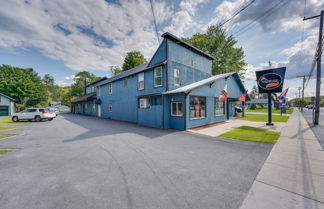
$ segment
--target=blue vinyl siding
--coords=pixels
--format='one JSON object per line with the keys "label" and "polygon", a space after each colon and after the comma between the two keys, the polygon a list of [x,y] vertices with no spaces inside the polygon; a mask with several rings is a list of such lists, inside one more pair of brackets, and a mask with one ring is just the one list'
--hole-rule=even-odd
{"label": "blue vinyl siding", "polygon": [[171,102],[183,102],[183,111],[185,111],[185,95],[181,93],[181,94],[164,95],[164,128],[168,128],[181,130],[185,130],[185,114],[182,115],[184,116],[171,116]]}
{"label": "blue vinyl siding", "polygon": [[177,88],[174,84],[174,68],[179,68],[180,72],[181,86],[184,86],[191,83],[207,78],[211,76],[211,66],[212,62],[208,59],[195,53],[188,49],[173,42],[168,40],[168,83],[169,90]]}
{"label": "blue vinyl siding", "polygon": [[[224,88],[227,82],[227,90],[229,98],[238,98],[243,92],[237,82],[235,76],[230,76],[226,82],[225,78],[218,80],[210,87],[209,84],[193,89],[187,97],[186,102],[186,112],[187,128],[195,127],[222,121],[226,120],[226,108],[225,111],[225,115],[221,116],[215,116],[215,98],[222,96],[220,92]],[[190,104],[189,102],[190,96],[206,96],[206,117],[199,119],[190,119]],[[230,116],[234,115],[232,111],[230,111]]]}
{"label": "blue vinyl siding", "polygon": [[151,60],[148,66],[153,66],[166,60],[167,59],[166,56],[166,40],[163,40],[163,41],[154,55]]}
{"label": "blue vinyl siding", "polygon": [[[161,87],[155,88],[153,86],[153,68],[148,70],[144,72],[144,90],[138,90],[138,74],[132,75],[127,78],[128,82],[127,86],[124,86],[124,80],[125,78],[112,82],[112,94],[108,94],[108,84],[102,85],[100,88],[100,98],[102,102],[101,107],[101,117],[134,122],[147,126],[162,128],[162,105],[152,106],[147,109],[138,109],[138,97],[155,94],[161,94],[161,92],[165,91],[166,82],[165,81],[165,66],[162,66],[163,78],[162,76],[163,84]],[[112,104],[112,112],[109,112],[109,105],[110,101]]]}
{"label": "blue vinyl siding", "polygon": [[[216,80],[212,85],[208,84],[192,89],[187,96],[185,93],[171,94],[163,94],[164,92],[202,80],[211,77],[211,60],[201,55],[201,53],[173,42],[173,39],[164,39],[153,56],[149,63],[134,68],[118,76],[107,79],[89,86],[87,88],[94,86],[94,91],[97,91],[96,87],[99,86],[99,91],[96,96],[97,100],[94,95],[91,102],[77,102],[75,109],[76,113],[98,116],[98,105],[95,105],[95,110],[93,110],[93,102],[101,100],[101,117],[132,122],[147,126],[158,128],[168,128],[182,130],[226,120],[226,113],[221,116],[215,116],[215,98],[220,96],[220,90],[224,89],[227,82],[228,97],[236,99],[243,93],[244,88],[236,74],[228,77],[226,82],[225,78]],[[206,117],[198,119],[190,119],[190,96],[206,96]],[[154,68],[149,67],[162,63],[162,86],[154,88]],[[171,116],[171,102],[182,102],[183,106],[183,116]],[[144,97],[151,98],[151,104],[148,108],[142,109],[139,108],[139,97]],[[138,74],[144,72],[144,90],[138,90]],[[180,75],[180,86],[174,86],[174,68],[179,69]],[[112,94],[109,94],[109,83],[106,82],[112,82]],[[109,111],[109,104],[112,103],[112,112]],[[85,103],[88,103],[86,111],[83,108]],[[155,98],[153,103],[153,97],[159,97],[159,103]],[[125,86],[125,79],[127,79],[127,85]],[[231,116],[234,112],[230,110]]]}

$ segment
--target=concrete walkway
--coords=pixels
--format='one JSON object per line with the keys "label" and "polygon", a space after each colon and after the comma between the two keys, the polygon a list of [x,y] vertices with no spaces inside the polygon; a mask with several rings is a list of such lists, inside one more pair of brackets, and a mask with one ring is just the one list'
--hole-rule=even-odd
{"label": "concrete walkway", "polygon": [[275,145],[253,184],[241,207],[241,209],[294,209],[320,209],[324,208],[324,152],[308,124],[299,111],[295,109],[289,120],[278,141]]}
{"label": "concrete walkway", "polygon": [[280,122],[276,122],[275,121],[274,126],[266,126],[266,122],[258,122],[248,121],[236,119],[232,119],[218,124],[217,123],[211,126],[194,128],[188,130],[191,132],[197,133],[210,136],[218,136],[224,133],[244,125],[249,126],[256,127],[273,131],[280,132],[285,127],[286,123]]}

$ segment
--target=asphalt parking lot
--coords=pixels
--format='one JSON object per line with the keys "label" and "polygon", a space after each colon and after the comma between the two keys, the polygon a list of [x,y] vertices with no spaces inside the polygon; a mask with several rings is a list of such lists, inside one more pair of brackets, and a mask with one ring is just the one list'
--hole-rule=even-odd
{"label": "asphalt parking lot", "polygon": [[116,209],[160,209],[186,208],[197,209],[222,208],[226,209],[239,208],[246,194],[272,148],[272,144],[256,143],[244,141],[223,139],[199,135],[193,133],[168,130],[162,130],[144,127],[129,123],[78,115],[63,114],[52,121],[38,122],[31,122],[23,131],[24,135],[16,137],[0,140],[0,148],[16,148],[16,152],[0,156],[0,209],[18,209],[22,208],[35,209],[73,208],[82,209],[99,209],[103,208]]}

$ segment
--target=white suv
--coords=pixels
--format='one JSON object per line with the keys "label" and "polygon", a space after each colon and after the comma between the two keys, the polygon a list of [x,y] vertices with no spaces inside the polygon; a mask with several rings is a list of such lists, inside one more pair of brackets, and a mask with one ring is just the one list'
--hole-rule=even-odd
{"label": "white suv", "polygon": [[45,108],[29,108],[21,112],[13,114],[12,117],[12,121],[17,122],[20,120],[30,120],[28,121],[34,120],[38,122],[42,121],[44,119],[48,119],[49,121],[53,120],[54,117],[55,119],[56,114],[50,111],[49,109]]}

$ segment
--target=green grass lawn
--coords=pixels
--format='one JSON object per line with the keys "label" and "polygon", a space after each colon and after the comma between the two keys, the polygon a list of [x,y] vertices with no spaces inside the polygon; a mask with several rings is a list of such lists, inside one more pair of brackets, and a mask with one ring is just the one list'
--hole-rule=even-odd
{"label": "green grass lawn", "polygon": [[[267,113],[268,111],[268,109],[259,109],[253,110],[247,109],[243,111],[248,112],[256,112]],[[287,109],[285,114],[292,114],[293,110],[292,108],[288,109]],[[272,109],[272,112],[275,113],[279,113],[282,111],[280,110]]]}
{"label": "green grass lawn", "polygon": [[250,141],[258,142],[275,143],[276,143],[277,139],[279,138],[280,134],[279,132],[275,132],[266,130],[259,128],[252,127],[248,126],[242,126],[238,128],[237,128],[220,135],[218,136],[221,137],[235,139]]}
{"label": "green grass lawn", "polygon": [[7,153],[14,152],[14,150],[0,150],[0,155],[6,154]]}
{"label": "green grass lawn", "polygon": [[27,124],[24,122],[13,122],[11,116],[0,116],[0,127],[5,127],[14,125]]}
{"label": "green grass lawn", "polygon": [[24,126],[12,127],[7,127],[10,126],[20,124],[26,124],[24,123],[18,123],[12,122],[11,117],[12,116],[1,116],[0,119],[0,139],[3,139],[8,137],[17,136],[21,134],[11,133],[13,134],[1,134],[1,131],[5,131],[17,129],[21,128]]}
{"label": "green grass lawn", "polygon": [[[238,119],[241,120],[252,121],[257,122],[267,122],[268,120],[268,115],[254,114],[245,114],[245,116],[241,118]],[[287,122],[289,118],[289,116],[272,115],[272,122]]]}
{"label": "green grass lawn", "polygon": [[13,133],[15,134],[0,134],[0,139],[3,139],[8,137],[17,136],[21,134],[17,134]]}

